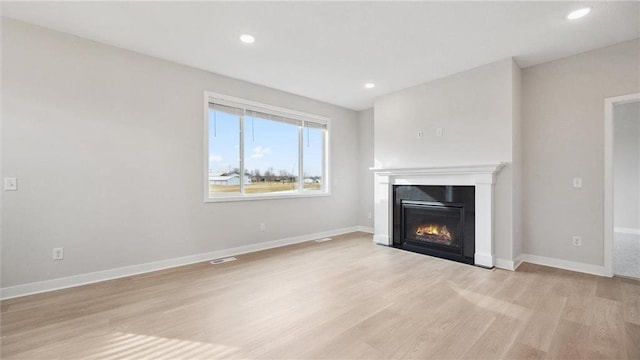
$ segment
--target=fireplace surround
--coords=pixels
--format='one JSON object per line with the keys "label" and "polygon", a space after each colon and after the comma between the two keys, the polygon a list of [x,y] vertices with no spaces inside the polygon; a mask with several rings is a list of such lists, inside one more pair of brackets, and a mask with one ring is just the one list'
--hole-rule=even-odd
{"label": "fireplace surround", "polygon": [[394,196],[393,191],[394,185],[457,186],[474,186],[474,209],[475,215],[473,264],[480,266],[491,268],[495,266],[493,203],[495,179],[495,175],[504,167],[505,163],[492,163],[490,164],[424,167],[418,168],[372,168],[375,177],[374,210],[374,241],[379,244],[390,246],[394,245],[394,221],[393,216]]}

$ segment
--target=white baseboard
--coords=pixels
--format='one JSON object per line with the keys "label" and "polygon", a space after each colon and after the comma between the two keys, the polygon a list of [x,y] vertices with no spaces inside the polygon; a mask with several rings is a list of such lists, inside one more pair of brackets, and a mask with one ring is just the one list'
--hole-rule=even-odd
{"label": "white baseboard", "polygon": [[514,269],[512,270],[516,271],[518,268],[523,262],[522,256],[519,256],[514,259]]}
{"label": "white baseboard", "polygon": [[561,269],[579,272],[601,276],[605,276],[604,266],[595,265],[547,257],[528,254],[522,254],[521,257],[522,261],[545,266],[553,267]]}
{"label": "white baseboard", "polygon": [[521,257],[517,257],[516,259],[512,260],[508,260],[504,259],[496,258],[495,263],[495,267],[502,269],[513,271],[514,271],[521,265],[522,261]]}
{"label": "white baseboard", "polygon": [[373,227],[361,226],[357,226],[357,231],[369,233],[373,234],[374,233],[374,229]]}
{"label": "white baseboard", "polygon": [[631,228],[619,227],[614,227],[614,233],[630,234],[635,235],[640,235],[640,229]]}
{"label": "white baseboard", "polygon": [[304,242],[326,237],[335,236],[356,231],[360,231],[358,226],[292,237],[255,244],[176,258],[100,271],[49,280],[2,288],[0,290],[0,299],[4,300],[29,295],[62,289],[145,273],[206,261],[219,258],[244,254]]}

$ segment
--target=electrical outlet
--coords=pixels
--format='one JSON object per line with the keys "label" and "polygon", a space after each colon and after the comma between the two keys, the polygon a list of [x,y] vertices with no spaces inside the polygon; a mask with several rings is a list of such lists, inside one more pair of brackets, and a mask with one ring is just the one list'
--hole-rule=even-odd
{"label": "electrical outlet", "polygon": [[8,178],[4,178],[4,190],[7,191],[17,191],[17,178],[6,177]]}
{"label": "electrical outlet", "polygon": [[260,223],[260,230],[261,232],[265,232],[266,230],[266,224],[264,223]]}
{"label": "electrical outlet", "polygon": [[63,260],[64,258],[64,249],[62,248],[53,248],[53,260]]}
{"label": "electrical outlet", "polygon": [[582,238],[579,236],[573,236],[572,240],[573,246],[579,247],[582,246]]}

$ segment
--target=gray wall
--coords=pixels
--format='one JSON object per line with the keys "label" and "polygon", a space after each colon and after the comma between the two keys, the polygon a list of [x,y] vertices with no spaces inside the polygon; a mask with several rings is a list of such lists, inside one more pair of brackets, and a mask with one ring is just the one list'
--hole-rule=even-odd
{"label": "gray wall", "polygon": [[[512,59],[507,59],[427,83],[378,97],[375,101],[375,155],[376,167],[412,167],[460,164],[485,163],[492,161],[500,161],[512,162]],[[439,127],[443,128],[443,137],[437,137],[435,130]],[[416,138],[416,131],[424,131],[424,138],[420,140]]]}
{"label": "gray wall", "polygon": [[614,176],[613,180],[614,186],[614,227],[619,227],[640,230],[640,101],[629,103],[614,106],[614,159],[613,164]]}
{"label": "gray wall", "polygon": [[374,149],[374,109],[372,108],[358,112],[358,134],[359,156],[359,185],[358,192],[360,197],[358,213],[358,225],[373,229],[374,183],[374,179],[373,172],[368,168],[373,167]]}
{"label": "gray wall", "polygon": [[[520,186],[513,181],[516,177],[513,172],[514,116],[518,114],[513,87],[519,83],[519,72],[511,58],[500,61],[424,84],[382,96],[375,100],[375,167],[386,168],[419,167],[445,165],[483,164],[495,162],[510,163],[497,175],[495,201],[495,248],[497,258],[509,261],[513,259],[513,236],[517,231],[514,227],[514,193]],[[437,137],[435,130],[439,127],[443,128],[443,137]],[[423,131],[424,137],[421,141],[416,136],[417,131]]]}
{"label": "gray wall", "polygon": [[[3,287],[207,252],[358,225],[358,146],[353,145],[358,137],[358,117],[356,112],[297,96],[10,20],[2,19],[2,169],[4,176],[19,177],[19,191],[3,193],[2,244],[2,283]],[[330,117],[332,121],[331,145],[332,195],[328,197],[203,204],[203,93],[206,89],[216,92]],[[52,261],[52,247],[65,247],[64,261]],[[266,222],[267,232],[259,232],[259,222]]]}
{"label": "gray wall", "polygon": [[513,121],[512,134],[512,164],[513,172],[512,191],[513,197],[512,208],[513,212],[512,251],[512,258],[515,262],[522,253],[523,242],[522,227],[522,164],[522,85],[522,72],[519,66],[514,62],[512,69],[513,73],[512,78],[513,83],[512,86],[512,117]]}
{"label": "gray wall", "polygon": [[[604,98],[640,92],[640,76],[638,62],[640,58],[638,39],[605,48],[524,69],[522,73],[523,119],[523,213],[524,253],[595,265],[603,265],[604,189]],[[583,177],[583,189],[572,188],[573,177]],[[582,236],[583,247],[572,247],[572,235]]]}

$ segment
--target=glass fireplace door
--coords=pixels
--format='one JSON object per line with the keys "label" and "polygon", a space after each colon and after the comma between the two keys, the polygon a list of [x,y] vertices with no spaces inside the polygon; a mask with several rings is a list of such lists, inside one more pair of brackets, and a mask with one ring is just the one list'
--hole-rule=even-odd
{"label": "glass fireplace door", "polygon": [[464,213],[464,207],[460,204],[416,201],[402,201],[402,237],[403,241],[418,246],[428,246],[457,253],[461,250],[463,235]]}

